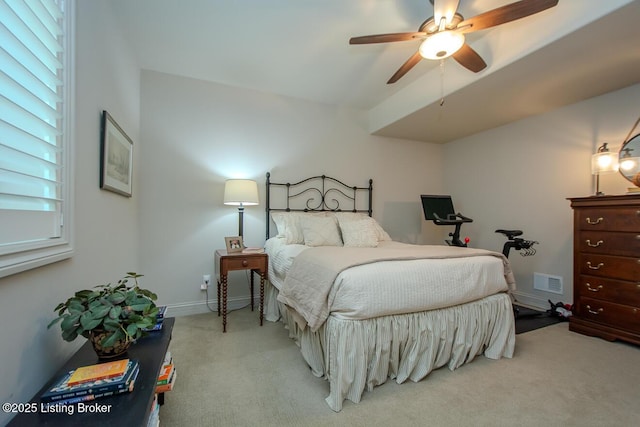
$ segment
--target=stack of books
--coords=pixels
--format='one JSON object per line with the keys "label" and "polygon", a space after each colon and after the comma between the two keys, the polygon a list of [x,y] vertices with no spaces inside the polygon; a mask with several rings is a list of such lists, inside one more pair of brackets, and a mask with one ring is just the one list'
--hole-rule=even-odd
{"label": "stack of books", "polygon": [[169,350],[165,356],[164,364],[157,381],[156,389],[156,393],[162,393],[167,392],[172,390],[177,376],[177,372],[174,365],[171,354]]}
{"label": "stack of books", "polygon": [[167,306],[165,305],[163,306],[158,306],[158,313],[156,317],[156,324],[152,327],[144,330],[149,331],[158,331],[162,329],[163,321],[167,310]]}
{"label": "stack of books", "polygon": [[41,395],[41,404],[72,404],[125,393],[132,392],[139,370],[139,364],[137,360],[125,359],[82,367],[72,370],[58,378],[48,390]]}
{"label": "stack of books", "polygon": [[159,416],[160,404],[158,398],[158,394],[154,394],[154,399],[147,424],[147,427],[159,427],[160,423],[159,422]]}

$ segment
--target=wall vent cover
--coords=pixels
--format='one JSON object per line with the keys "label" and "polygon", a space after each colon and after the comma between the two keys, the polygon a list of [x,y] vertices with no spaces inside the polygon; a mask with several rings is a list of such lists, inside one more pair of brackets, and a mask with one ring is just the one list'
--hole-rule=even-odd
{"label": "wall vent cover", "polygon": [[534,289],[553,293],[558,294],[563,294],[563,278],[560,276],[548,275],[550,274],[536,273],[534,271],[534,283],[533,285]]}

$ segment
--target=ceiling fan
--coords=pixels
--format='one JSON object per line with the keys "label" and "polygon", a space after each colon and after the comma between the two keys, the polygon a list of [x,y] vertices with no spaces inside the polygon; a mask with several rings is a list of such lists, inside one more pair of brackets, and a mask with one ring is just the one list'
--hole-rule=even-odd
{"label": "ceiling fan", "polygon": [[464,67],[474,72],[478,72],[484,69],[487,65],[480,55],[465,42],[465,34],[485,29],[509,22],[532,15],[557,5],[558,0],[521,0],[480,14],[466,20],[457,12],[459,0],[430,0],[434,9],[434,16],[429,18],[421,24],[417,32],[393,33],[354,37],[349,40],[349,44],[367,44],[417,40],[423,40],[418,51],[409,58],[396,72],[389,80],[387,84],[395,83],[420,61],[424,59],[440,60],[451,56]]}

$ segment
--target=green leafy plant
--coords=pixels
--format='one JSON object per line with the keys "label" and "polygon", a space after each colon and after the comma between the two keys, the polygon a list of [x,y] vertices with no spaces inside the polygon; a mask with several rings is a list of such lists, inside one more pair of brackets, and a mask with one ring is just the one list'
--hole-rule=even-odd
{"label": "green leafy plant", "polygon": [[[146,334],[145,330],[155,325],[158,309],[154,302],[158,296],[150,291],[139,287],[137,278],[143,276],[134,272],[130,272],[115,284],[98,285],[92,289],[79,290],[65,302],[59,304],[54,310],[59,316],[49,323],[48,328],[61,321],[62,338],[66,341],[73,341],[80,335],[88,339],[92,333],[108,332],[100,344],[104,347],[110,347],[119,341],[134,341]],[[129,285],[129,279],[133,279],[134,285]]]}

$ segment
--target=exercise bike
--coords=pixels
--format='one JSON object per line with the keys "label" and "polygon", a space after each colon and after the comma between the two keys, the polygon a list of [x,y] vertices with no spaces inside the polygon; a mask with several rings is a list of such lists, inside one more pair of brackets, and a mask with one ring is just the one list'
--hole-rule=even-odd
{"label": "exercise bike", "polygon": [[[465,223],[472,223],[472,219],[461,214],[455,212],[452,201],[451,196],[445,195],[421,195],[421,198],[425,219],[432,221],[437,225],[454,226],[455,230],[448,235],[452,238],[444,241],[451,246],[467,247],[470,239],[466,236],[463,242],[460,237],[461,226]],[[533,246],[539,242],[522,238],[523,230],[516,230],[498,229],[494,232],[503,234],[507,239],[502,250],[503,255],[508,258],[511,250],[514,249],[520,252],[522,256],[532,256],[537,252]]]}
{"label": "exercise bike", "polygon": [[[436,225],[451,226],[455,227],[453,232],[449,233],[450,238],[444,241],[450,246],[467,247],[469,242],[469,238],[465,237],[463,242],[460,237],[461,226],[465,223],[470,223],[474,220],[454,211],[452,200],[450,195],[421,195],[423,210],[426,220],[433,221]],[[522,238],[523,230],[518,230],[498,229],[494,231],[504,235],[507,239],[502,248],[502,254],[508,259],[511,249],[519,251],[522,256],[530,256],[535,255],[536,250],[533,246],[539,242]],[[519,309],[513,304],[514,314],[517,318],[519,314]],[[510,294],[514,302],[517,302],[514,297]]]}

